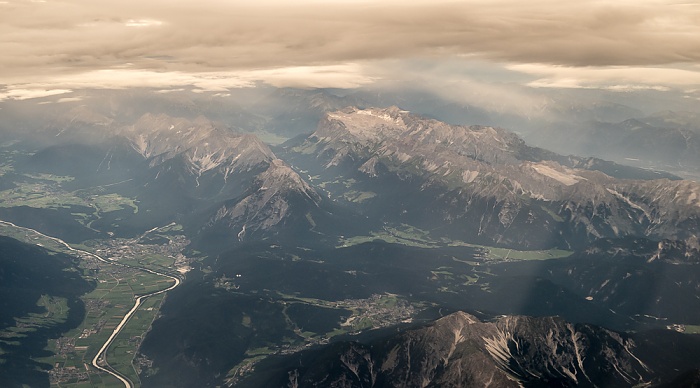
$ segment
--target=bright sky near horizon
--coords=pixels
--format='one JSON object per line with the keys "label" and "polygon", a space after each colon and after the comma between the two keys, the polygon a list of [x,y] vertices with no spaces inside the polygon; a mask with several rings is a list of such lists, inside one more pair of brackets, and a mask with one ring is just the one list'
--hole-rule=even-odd
{"label": "bright sky near horizon", "polygon": [[342,1],[216,0],[201,1],[127,0],[115,2],[89,0],[1,0],[0,13],[0,99],[21,99],[61,93],[79,88],[121,88],[139,86],[162,88],[190,86],[203,90],[219,91],[264,82],[275,86],[352,88],[377,82],[411,80],[416,78],[497,83],[517,83],[529,87],[678,90],[696,94],[700,88],[700,3],[676,1],[571,1],[551,0],[389,1],[347,0]]}

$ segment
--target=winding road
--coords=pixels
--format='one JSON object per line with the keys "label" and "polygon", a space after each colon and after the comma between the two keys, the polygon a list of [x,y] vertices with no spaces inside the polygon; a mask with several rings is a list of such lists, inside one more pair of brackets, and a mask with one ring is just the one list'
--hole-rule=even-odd
{"label": "winding road", "polygon": [[[181,278],[142,267],[128,265],[109,260],[90,252],[73,248],[67,243],[61,239],[51,236],[46,235],[34,229],[29,228],[16,225],[10,222],[0,220],[0,223],[24,230],[30,231],[38,235],[56,242],[64,246],[70,251],[90,256],[105,263],[139,270],[166,277],[172,279],[176,282],[168,288],[158,291],[153,292],[136,297],[134,305],[115,328],[112,333],[99,350],[91,362],[92,366],[113,376],[122,382],[126,388],[133,388],[134,384],[129,378],[111,367],[107,362],[106,353],[109,347],[140,306],[144,300],[152,296],[167,292],[177,287],[181,284]],[[154,228],[146,233],[157,229],[159,228]]]}

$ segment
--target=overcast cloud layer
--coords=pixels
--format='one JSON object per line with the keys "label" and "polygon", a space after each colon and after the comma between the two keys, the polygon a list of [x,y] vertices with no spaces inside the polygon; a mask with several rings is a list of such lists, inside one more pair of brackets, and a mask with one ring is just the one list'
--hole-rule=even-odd
{"label": "overcast cloud layer", "polygon": [[[0,2],[0,81],[0,98],[28,98],[76,88],[146,86],[161,88],[188,85],[205,90],[219,90],[250,85],[259,80],[276,86],[352,88],[401,74],[412,77],[404,63],[417,60],[438,63],[445,60],[479,63],[482,68],[490,66],[500,69],[484,76],[486,81],[498,81],[500,76],[533,87],[697,89],[700,84],[700,4],[688,2],[664,1],[582,1],[536,0],[526,2],[511,0],[439,1],[293,1],[200,1],[125,0],[117,2],[86,0],[5,0]],[[444,75],[465,79],[474,78],[452,67]],[[437,64],[432,69],[447,71]]]}

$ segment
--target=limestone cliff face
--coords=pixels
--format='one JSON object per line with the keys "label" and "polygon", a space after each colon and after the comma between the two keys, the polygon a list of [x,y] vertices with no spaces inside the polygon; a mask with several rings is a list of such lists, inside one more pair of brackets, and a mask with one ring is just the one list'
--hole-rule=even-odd
{"label": "limestone cliff face", "polygon": [[[213,226],[226,241],[244,240],[254,235],[260,238],[273,234],[282,227],[311,229],[315,225],[312,216],[305,217],[310,210],[318,208],[321,198],[290,166],[276,156],[268,146],[254,135],[238,133],[203,116],[194,118],[178,117],[162,113],[146,113],[127,123],[112,121],[88,109],[72,111],[74,120],[90,128],[100,126],[100,143],[107,152],[98,168],[104,170],[112,168],[111,161],[119,157],[135,160],[128,176],[140,200],[157,209],[158,216],[164,218],[179,217],[187,227],[194,231],[207,233]],[[80,142],[82,132],[68,128],[65,132],[76,132],[71,135],[70,140]],[[303,223],[286,222],[291,215]]]}
{"label": "limestone cliff face", "polygon": [[[423,218],[439,217],[447,224],[457,223],[461,220],[478,220],[479,226],[466,233],[471,238],[491,238],[494,242],[533,247],[545,237],[532,235],[544,230],[550,235],[549,240],[570,244],[580,241],[588,242],[601,237],[641,236],[684,240],[698,247],[699,236],[693,233],[700,225],[700,183],[666,179],[620,179],[631,177],[655,177],[652,173],[590,158],[566,157],[528,146],[517,136],[503,129],[483,126],[455,126],[414,115],[395,107],[362,109],[350,108],[326,114],[315,133],[297,148],[301,153],[313,154],[318,162],[327,169],[353,169],[379,185],[389,177],[414,184],[416,193],[425,192],[429,202],[430,216],[423,214]],[[399,215],[416,209],[397,209]]]}
{"label": "limestone cliff face", "polygon": [[263,232],[284,224],[285,220],[295,211],[294,207],[301,204],[316,208],[322,199],[311,186],[307,183],[292,169],[279,159],[275,159],[270,164],[269,168],[257,176],[253,185],[242,199],[231,202],[221,207],[211,221],[211,224],[223,224],[234,230],[238,230],[237,239],[242,240],[253,232]]}
{"label": "limestone cliff face", "polygon": [[594,326],[568,323],[558,318],[535,318],[519,316],[505,316],[493,322],[482,322],[469,314],[458,312],[438,320],[426,327],[408,331],[367,345],[348,343],[338,348],[334,355],[309,366],[294,368],[289,374],[292,385],[300,387],[330,386],[341,387],[510,387],[536,386],[626,387],[651,381],[655,372],[636,355],[636,343],[624,335]]}
{"label": "limestone cliff face", "polygon": [[268,163],[275,158],[271,150],[255,136],[238,134],[219,127],[203,117],[193,120],[162,115],[145,114],[133,125],[119,129],[116,133],[127,138],[133,148],[145,158],[151,160],[151,166],[156,166],[176,157],[181,157],[192,174],[199,176],[210,171],[217,171],[225,179],[231,174],[241,170],[245,171],[262,163]]}
{"label": "limestone cliff face", "polygon": [[316,207],[321,199],[311,186],[286,164],[275,156],[268,146],[253,135],[236,133],[220,128],[204,118],[189,120],[162,115],[145,114],[134,125],[121,129],[120,134],[128,139],[132,147],[148,160],[151,168],[155,171],[154,182],[168,175],[170,180],[179,180],[184,192],[191,192],[193,196],[212,201],[222,201],[215,213],[209,217],[206,227],[221,226],[228,229],[235,239],[242,240],[254,234],[259,235],[276,227],[282,227],[297,205]]}

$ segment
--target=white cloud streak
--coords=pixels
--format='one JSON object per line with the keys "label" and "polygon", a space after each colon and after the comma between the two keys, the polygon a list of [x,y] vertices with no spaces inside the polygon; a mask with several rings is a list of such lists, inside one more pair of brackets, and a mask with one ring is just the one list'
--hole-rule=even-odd
{"label": "white cloud streak", "polygon": [[676,68],[662,67],[640,67],[626,66],[604,67],[590,67],[580,68],[539,64],[519,64],[506,66],[511,70],[535,76],[538,78],[528,83],[529,86],[538,87],[573,88],[603,88],[613,90],[649,89],[658,90],[666,90],[672,87],[684,87],[688,85],[700,85],[700,71]]}
{"label": "white cloud streak", "polygon": [[117,69],[88,71],[83,73],[40,77],[28,83],[8,85],[4,91],[0,90],[0,100],[11,99],[20,100],[24,99],[46,97],[54,95],[68,93],[76,89],[98,89],[151,88],[166,92],[170,90],[182,91],[184,87],[190,87],[199,92],[223,92],[236,88],[252,87],[258,82],[264,82],[277,87],[320,88],[326,87],[353,88],[373,82],[373,78],[364,74],[362,66],[355,64],[317,66],[254,70],[198,72],[162,71],[123,68]]}
{"label": "white cloud streak", "polygon": [[[18,90],[42,87],[44,91],[85,87],[175,86],[190,85],[205,90],[222,90],[261,81],[278,86],[353,88],[378,79],[370,64],[388,61],[432,60],[437,63],[446,58],[471,57],[496,64],[509,64],[509,70],[533,76],[529,85],[540,87],[598,87],[600,82],[607,88],[664,87],[679,85],[678,76],[687,75],[689,83],[698,84],[696,71],[687,68],[700,62],[700,4],[674,1],[577,1],[543,0],[391,1],[347,0],[342,1],[218,0],[205,1],[125,0],[118,2],[75,0],[36,2],[13,0],[0,2],[0,84],[6,85],[3,98],[23,98]],[[618,83],[608,82],[618,76]]]}

